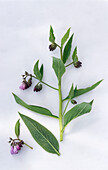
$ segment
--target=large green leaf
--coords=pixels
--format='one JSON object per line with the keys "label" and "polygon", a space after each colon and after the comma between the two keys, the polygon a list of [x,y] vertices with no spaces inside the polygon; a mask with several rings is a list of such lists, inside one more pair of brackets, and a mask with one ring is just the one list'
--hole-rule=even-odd
{"label": "large green leaf", "polygon": [[15,99],[16,102],[22,106],[32,111],[40,114],[49,116],[54,118],[58,118],[58,117],[54,115],[47,109],[39,106],[31,105],[26,104],[26,103],[13,93],[13,95]]}
{"label": "large green leaf", "polygon": [[63,48],[63,46],[67,40],[69,36],[70,32],[70,29],[72,28],[69,28],[61,40],[61,48]]}
{"label": "large green leaf", "polygon": [[[103,80],[101,80],[99,81],[93,85],[89,87],[83,89],[79,89],[75,88],[74,93],[74,94],[73,98],[77,97],[92,90],[96,88]],[[69,99],[69,95],[64,99],[62,100],[64,101],[66,100]]]}
{"label": "large green leaf", "polygon": [[34,73],[36,76],[38,80],[39,78],[40,82],[42,79],[42,75],[38,67],[39,61],[39,59],[34,66]]}
{"label": "large green leaf", "polygon": [[54,32],[52,26],[50,26],[50,33],[49,40],[51,43],[55,43],[55,39]]}
{"label": "large green leaf", "polygon": [[22,119],[29,130],[32,136],[37,143],[45,150],[50,153],[57,154],[58,156],[60,155],[59,150],[59,144],[57,140],[53,134],[46,128],[36,121],[32,119],[31,118],[24,115],[20,113],[19,113]]}
{"label": "large green leaf", "polygon": [[64,64],[61,59],[60,59],[53,57],[53,65],[52,66],[58,79],[59,80],[60,80],[65,71],[65,67]]}
{"label": "large green leaf", "polygon": [[63,53],[63,63],[66,63],[67,60],[70,55],[71,51],[72,41],[74,33],[73,35],[72,33],[72,35],[65,46]]}
{"label": "large green leaf", "polygon": [[20,119],[16,122],[15,127],[15,133],[18,139],[20,135]]}
{"label": "large green leaf", "polygon": [[64,119],[64,128],[67,126],[70,121],[78,117],[87,113],[91,111],[93,100],[89,103],[84,102],[82,103],[77,105],[71,109],[65,114]]}

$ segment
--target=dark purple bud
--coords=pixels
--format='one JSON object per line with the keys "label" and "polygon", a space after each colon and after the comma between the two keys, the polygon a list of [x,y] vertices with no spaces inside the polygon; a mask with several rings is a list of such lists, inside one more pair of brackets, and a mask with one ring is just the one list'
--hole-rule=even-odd
{"label": "dark purple bud", "polygon": [[49,46],[49,50],[52,51],[54,51],[56,49],[57,45],[54,43],[55,44],[50,44]]}
{"label": "dark purple bud", "polygon": [[71,100],[72,105],[73,104],[77,104],[77,101],[73,100]]}
{"label": "dark purple bud", "polygon": [[74,63],[74,67],[78,68],[82,66],[82,62],[78,61],[79,62]]}
{"label": "dark purple bud", "polygon": [[34,88],[34,93],[36,91],[37,92],[41,90],[42,90],[42,84],[37,84]]}

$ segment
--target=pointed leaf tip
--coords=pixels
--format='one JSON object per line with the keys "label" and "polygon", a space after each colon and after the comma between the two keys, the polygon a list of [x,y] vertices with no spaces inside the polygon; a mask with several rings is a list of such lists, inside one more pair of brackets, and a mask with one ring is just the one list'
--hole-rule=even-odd
{"label": "pointed leaf tip", "polygon": [[60,156],[59,149],[59,144],[55,136],[45,127],[36,121],[27,116],[24,115],[20,113],[19,114],[21,117],[23,121],[27,127],[35,141],[45,150],[50,153],[57,154],[59,156]]}

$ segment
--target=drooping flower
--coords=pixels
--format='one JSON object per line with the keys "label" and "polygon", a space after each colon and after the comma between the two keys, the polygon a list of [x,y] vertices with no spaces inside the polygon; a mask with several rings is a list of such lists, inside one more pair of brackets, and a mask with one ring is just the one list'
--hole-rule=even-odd
{"label": "drooping flower", "polygon": [[22,90],[24,90],[28,88],[28,85],[26,81],[23,81],[21,85],[18,87]]}
{"label": "drooping flower", "polygon": [[49,50],[52,51],[54,51],[56,49],[57,45],[54,43],[55,44],[50,44],[49,46]]}
{"label": "drooping flower", "polygon": [[38,91],[42,90],[42,84],[37,84],[34,88],[34,92],[40,92]]}
{"label": "drooping flower", "polygon": [[78,61],[75,63],[74,62],[74,67],[78,68],[82,66],[82,62]]}

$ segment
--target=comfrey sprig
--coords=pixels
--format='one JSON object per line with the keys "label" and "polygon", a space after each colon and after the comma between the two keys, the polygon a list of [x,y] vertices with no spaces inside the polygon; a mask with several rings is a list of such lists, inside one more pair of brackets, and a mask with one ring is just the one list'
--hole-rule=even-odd
{"label": "comfrey sprig", "polygon": [[23,141],[24,140],[19,139],[20,133],[20,120],[18,120],[15,125],[15,133],[17,138],[15,139],[10,138],[12,137],[9,138],[10,148],[10,153],[13,154],[18,154],[18,153],[24,145],[28,146],[29,148],[34,149]]}
{"label": "comfrey sprig", "polygon": [[[36,79],[36,84],[34,88],[33,89],[34,92],[38,92],[42,90],[42,86],[45,85],[54,90],[59,94],[59,114],[57,115],[53,114],[50,110],[44,107],[34,105],[30,105],[26,103],[16,95],[13,92],[13,95],[17,103],[26,108],[36,113],[42,114],[42,115],[51,117],[56,119],[59,120],[60,136],[60,141],[64,140],[63,139],[63,136],[65,129],[70,122],[78,117],[90,112],[92,108],[93,100],[89,102],[83,102],[79,104],[77,104],[76,97],[77,97],[92,90],[98,86],[102,81],[103,80],[101,80],[89,87],[85,88],[78,89],[77,84],[76,87],[73,83],[73,81],[67,96],[64,98],[62,98],[62,78],[66,71],[67,71],[67,67],[71,66],[70,69],[72,69],[72,66],[76,68],[80,68],[82,66],[82,62],[79,59],[77,52],[77,47],[74,48],[72,53],[72,45],[74,34],[70,35],[70,27],[64,35],[61,40],[61,44],[59,45],[56,41],[56,40],[52,26],[50,26],[50,29],[49,40],[51,43],[49,46],[49,50],[52,51],[56,50],[56,48],[59,48],[60,52],[60,58],[53,57],[52,66],[53,69],[55,73],[57,79],[57,83],[58,87],[55,87],[46,82],[43,81],[43,74],[44,68],[42,63],[40,67],[39,66],[39,60],[37,60],[34,66],[33,70],[34,74],[30,74],[26,70],[25,75],[22,75],[23,80],[20,89],[24,90],[29,88],[32,84],[33,79]],[[35,141],[45,150],[50,153],[60,155],[59,148],[59,144],[55,136],[45,127],[35,120],[31,119],[31,118],[19,113],[20,116],[30,132]],[[15,153],[18,151],[19,147],[20,142],[24,142],[21,139],[20,141],[18,136],[18,143],[17,141],[12,139],[10,140],[11,146],[11,152],[15,151]],[[69,111],[68,107],[69,103],[73,104],[71,109]],[[67,62],[69,57],[71,57],[72,62],[68,63]],[[63,103],[65,106],[64,110],[63,108]],[[64,101],[68,101],[66,103],[66,105]],[[18,147],[17,151],[16,150]]]}

